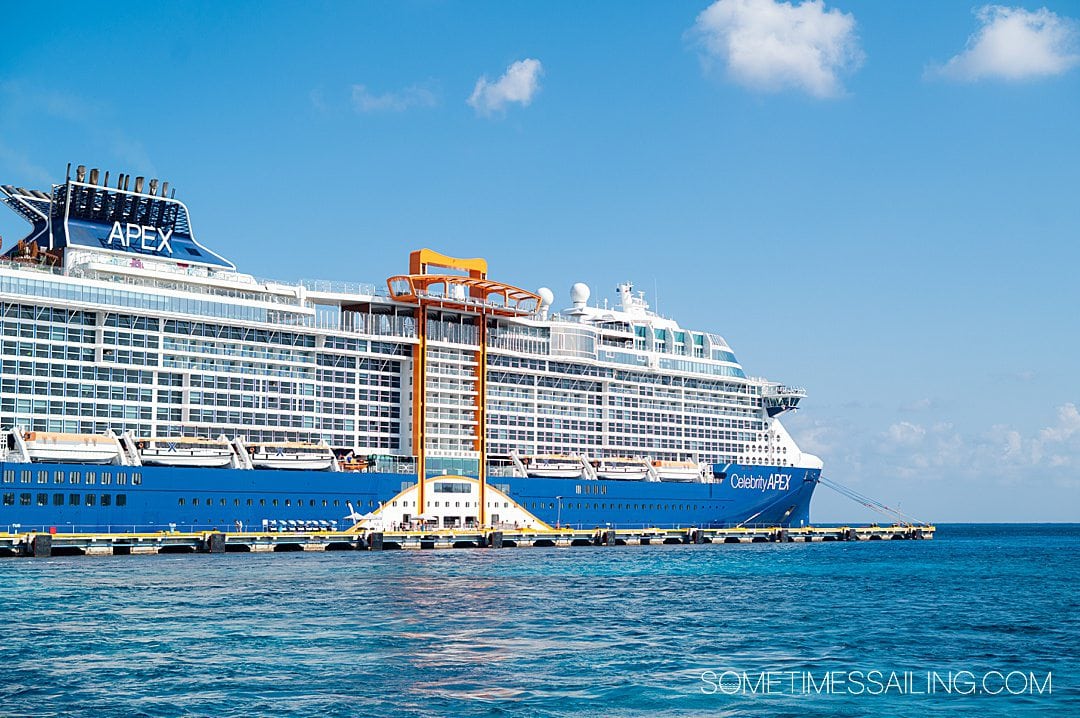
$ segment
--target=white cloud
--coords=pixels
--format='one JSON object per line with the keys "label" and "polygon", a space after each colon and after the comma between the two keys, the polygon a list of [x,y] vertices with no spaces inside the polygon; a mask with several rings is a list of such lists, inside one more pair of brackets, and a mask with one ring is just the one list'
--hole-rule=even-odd
{"label": "white cloud", "polygon": [[1058,408],[1058,420],[1055,425],[1042,429],[1031,442],[1030,455],[1033,463],[1045,462],[1054,467],[1080,465],[1080,413],[1075,404],[1067,403]]}
{"label": "white cloud", "polygon": [[920,444],[926,436],[926,430],[923,426],[909,422],[903,421],[891,425],[885,433],[884,436],[887,446],[894,447],[908,447]]}
{"label": "white cloud", "polygon": [[490,82],[485,75],[479,79],[467,103],[475,109],[479,115],[489,116],[504,111],[508,104],[517,103],[523,106],[528,106],[539,89],[539,80],[543,73],[543,67],[539,60],[528,58],[511,64],[498,80]]}
{"label": "white cloud", "polygon": [[928,69],[928,73],[963,81],[973,81],[990,78],[1010,80],[1020,80],[1058,75],[1080,63],[1080,55],[1077,50],[1077,23],[1073,20],[1061,17],[1046,8],[1030,11],[1020,8],[987,5],[976,10],[975,14],[981,26],[968,40],[965,50],[949,60],[942,66]]}
{"label": "white cloud", "polygon": [[775,0],[717,0],[698,16],[692,31],[700,40],[703,60],[707,68],[715,64],[724,66],[730,79],[753,90],[774,92],[789,88],[801,90],[820,98],[840,96],[845,92],[839,77],[858,68],[864,57],[856,36],[854,16],[835,9],[826,10],[823,0],[810,0],[796,5]]}
{"label": "white cloud", "polygon": [[352,85],[352,102],[357,111],[363,113],[386,112],[403,112],[414,107],[432,107],[438,104],[438,97],[431,89],[423,85],[412,85],[397,91],[376,94],[371,92],[364,84]]}
{"label": "white cloud", "polygon": [[924,411],[937,408],[937,403],[933,399],[927,398],[922,398],[905,404],[900,407],[901,411],[912,412]]}
{"label": "white cloud", "polygon": [[878,435],[876,446],[870,449],[870,455],[896,475],[914,477],[932,469],[932,475],[944,475],[990,478],[1006,483],[1031,480],[1034,475],[1060,486],[1080,487],[1080,478],[1074,473],[1041,473],[1047,469],[1080,468],[1080,411],[1074,403],[1066,403],[1057,409],[1056,421],[1049,426],[1026,434],[1006,425],[996,425],[981,433],[961,434],[951,423],[937,423],[929,427],[904,421],[892,424],[886,431]]}

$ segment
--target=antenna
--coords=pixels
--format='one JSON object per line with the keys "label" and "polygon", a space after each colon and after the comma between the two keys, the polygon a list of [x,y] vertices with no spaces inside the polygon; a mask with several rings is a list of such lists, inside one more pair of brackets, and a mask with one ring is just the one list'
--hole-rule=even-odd
{"label": "antenna", "polygon": [[660,310],[660,304],[658,288],[658,282],[656,277],[654,275],[654,311],[658,316],[662,316]]}

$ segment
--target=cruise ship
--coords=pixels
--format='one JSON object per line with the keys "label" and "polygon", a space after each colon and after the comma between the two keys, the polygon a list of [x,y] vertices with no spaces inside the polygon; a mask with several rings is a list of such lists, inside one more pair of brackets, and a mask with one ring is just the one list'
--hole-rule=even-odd
{"label": "cruise ship", "polygon": [[526,290],[490,277],[485,259],[458,259],[426,248],[410,253],[407,271],[379,285],[324,281],[281,282],[255,278],[196,239],[188,209],[166,182],[68,165],[66,180],[44,191],[0,184],[0,200],[30,224],[27,236],[3,247],[0,259],[0,370],[0,530],[137,531],[232,529],[282,531],[319,528],[581,527],[805,526],[823,462],[800,450],[779,420],[806,396],[803,389],[747,375],[724,337],[657,315],[629,282],[618,285],[614,302],[591,302],[589,286],[573,284],[566,307],[556,309],[550,289]]}

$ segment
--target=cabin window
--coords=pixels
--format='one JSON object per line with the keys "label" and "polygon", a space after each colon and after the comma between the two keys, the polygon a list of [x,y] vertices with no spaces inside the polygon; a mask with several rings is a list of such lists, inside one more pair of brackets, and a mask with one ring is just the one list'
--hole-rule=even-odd
{"label": "cabin window", "polygon": [[[290,507],[291,505],[291,499],[285,499],[285,505],[286,507]],[[276,506],[276,501],[275,504]]]}
{"label": "cabin window", "polygon": [[38,493],[36,498],[36,502],[38,506],[44,506],[48,505],[48,500],[49,498],[47,493]]}
{"label": "cabin window", "polygon": [[[313,500],[309,500],[309,506],[311,507],[315,507],[316,505],[316,501],[312,499]],[[325,506],[325,501],[323,503]]]}
{"label": "cabin window", "polygon": [[136,485],[140,485],[142,482],[142,477],[140,472],[136,472],[131,475],[132,484]]}
{"label": "cabin window", "polygon": [[184,506],[185,504],[185,500],[183,497],[179,497],[181,498],[178,498],[178,506]]}
{"label": "cabin window", "polygon": [[101,506],[110,506],[112,502],[112,496],[108,494],[103,494],[100,498],[100,502]]}
{"label": "cabin window", "polygon": [[199,499],[196,497],[195,496],[192,500],[192,506],[198,506],[199,504]]}
{"label": "cabin window", "polygon": [[228,501],[224,498],[220,498],[222,499],[219,499],[219,505],[222,507],[226,506],[227,502]]}
{"label": "cabin window", "polygon": [[126,494],[116,494],[116,506],[120,507],[126,505]]}
{"label": "cabin window", "polygon": [[234,506],[239,507],[240,505],[240,500],[238,499],[234,499]]}
{"label": "cabin window", "polygon": [[96,472],[86,472],[86,484],[91,485],[96,483]]}
{"label": "cabin window", "polygon": [[73,484],[77,484],[81,483],[81,473],[78,471],[70,471],[69,474],[69,482]]}
{"label": "cabin window", "polygon": [[31,505],[32,494],[28,493],[20,493],[20,505],[27,506]]}
{"label": "cabin window", "polygon": [[14,505],[14,493],[4,493],[2,502],[4,506],[10,506]]}
{"label": "cabin window", "polygon": [[112,482],[112,476],[111,472],[103,472],[101,476],[101,485],[110,485]]}
{"label": "cabin window", "polygon": [[327,507],[328,505],[328,501],[324,499],[320,502],[323,507]]}
{"label": "cabin window", "polygon": [[582,492],[582,487],[581,485],[577,485],[576,484],[575,489],[576,494],[581,494]]}
{"label": "cabin window", "polygon": [[87,494],[85,497],[85,504],[88,506],[94,506],[96,503],[96,495],[92,494]]}
{"label": "cabin window", "polygon": [[76,506],[81,504],[81,494],[73,493],[68,495],[68,501],[69,505]]}
{"label": "cabin window", "polygon": [[20,472],[20,483],[30,483],[32,476],[32,471],[28,470],[24,470]]}
{"label": "cabin window", "polygon": [[65,476],[63,471],[54,471],[54,483],[59,484],[64,483]]}
{"label": "cabin window", "polygon": [[127,475],[124,473],[117,473],[117,485],[127,485]]}
{"label": "cabin window", "polygon": [[471,486],[469,483],[457,482],[436,482],[433,486],[433,493],[471,493]]}
{"label": "cabin window", "polygon": [[335,500],[337,499],[333,500],[333,506],[335,507],[339,506],[339,500]]}
{"label": "cabin window", "polygon": [[272,500],[272,506],[277,507],[279,502],[276,498]]}
{"label": "cabin window", "polygon": [[261,498],[260,500],[259,498],[259,505],[261,506],[265,506],[266,504],[266,500],[265,498]]}
{"label": "cabin window", "polygon": [[42,483],[40,484],[48,483],[48,471],[43,470],[38,472],[37,483]]}

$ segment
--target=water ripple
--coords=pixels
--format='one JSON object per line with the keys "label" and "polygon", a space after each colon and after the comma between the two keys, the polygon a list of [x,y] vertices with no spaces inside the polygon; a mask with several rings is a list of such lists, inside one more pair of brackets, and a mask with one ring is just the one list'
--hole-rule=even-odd
{"label": "water ripple", "polygon": [[[1080,641],[1079,527],[967,527],[944,527],[937,541],[807,545],[692,546],[280,555],[153,556],[0,561],[0,604],[6,607],[1,651],[0,712],[12,716],[568,716],[947,715],[1018,716],[1041,712],[1080,713],[1079,675],[1070,658]],[[1015,670],[1054,672],[1053,695],[1016,696],[705,694],[702,671],[906,671]]]}

